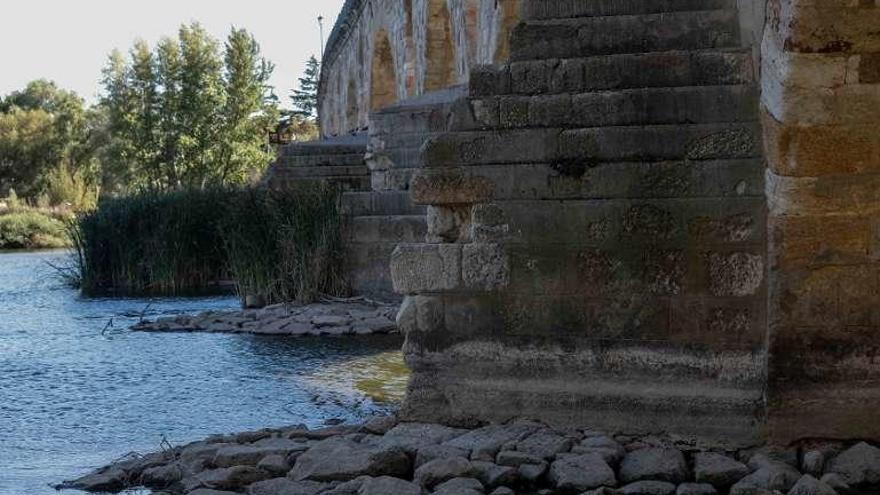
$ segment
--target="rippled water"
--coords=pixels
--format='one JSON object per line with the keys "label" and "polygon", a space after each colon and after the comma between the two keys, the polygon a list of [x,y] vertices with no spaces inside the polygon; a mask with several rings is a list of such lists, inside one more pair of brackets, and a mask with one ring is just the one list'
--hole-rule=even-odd
{"label": "rippled water", "polygon": [[212,434],[302,423],[314,427],[333,417],[353,421],[393,408],[403,392],[405,377],[397,339],[391,337],[294,339],[212,334],[151,334],[126,331],[149,304],[149,316],[237,307],[233,298],[143,300],[133,299],[83,299],[60,283],[47,263],[64,258],[63,252],[0,254],[0,495],[34,495],[55,493],[47,484],[75,476],[132,451],[156,450],[163,438],[176,445]]}

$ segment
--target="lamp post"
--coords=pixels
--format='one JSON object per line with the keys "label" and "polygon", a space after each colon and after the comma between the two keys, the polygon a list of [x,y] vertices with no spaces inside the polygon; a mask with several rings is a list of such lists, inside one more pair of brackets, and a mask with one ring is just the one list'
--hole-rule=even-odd
{"label": "lamp post", "polygon": [[323,63],[324,51],[324,43],[323,24],[323,20],[324,20],[323,16],[319,16],[317,19],[319,25],[320,41],[320,46],[321,60]]}

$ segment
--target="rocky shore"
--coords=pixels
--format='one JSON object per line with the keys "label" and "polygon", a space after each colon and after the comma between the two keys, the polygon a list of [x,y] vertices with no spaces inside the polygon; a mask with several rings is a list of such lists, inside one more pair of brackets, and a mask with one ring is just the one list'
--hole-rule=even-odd
{"label": "rocky shore", "polygon": [[359,300],[347,301],[336,301],[306,305],[280,304],[258,309],[250,309],[238,311],[207,312],[196,315],[177,315],[142,321],[132,327],[133,331],[156,332],[189,332],[238,333],[277,336],[360,335],[397,333],[395,321],[398,305]]}
{"label": "rocky shore", "polygon": [[611,434],[590,430],[558,431],[534,421],[520,421],[471,429],[462,429],[434,424],[398,422],[394,417],[380,417],[361,425],[340,425],[314,430],[299,426],[220,436],[142,456],[133,456],[56,487],[98,492],[118,492],[137,486],[149,487],[157,494],[224,495],[509,495],[513,494],[666,495],[826,495],[854,493],[878,493],[880,486],[880,449],[865,442],[810,442],[790,448],[759,447],[735,451],[712,451],[670,437]]}

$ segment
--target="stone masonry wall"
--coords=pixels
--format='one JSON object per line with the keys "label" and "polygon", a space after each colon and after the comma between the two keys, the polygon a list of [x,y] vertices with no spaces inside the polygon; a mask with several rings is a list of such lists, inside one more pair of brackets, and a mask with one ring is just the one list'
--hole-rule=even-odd
{"label": "stone masonry wall", "polygon": [[876,359],[880,348],[880,128],[880,2],[873,0],[772,0],[769,7],[768,26],[763,44],[763,122],[768,163],[767,182],[770,237],[770,342],[769,435],[780,443],[804,436],[847,438],[880,438],[880,365]]}
{"label": "stone masonry wall", "polygon": [[336,136],[368,127],[370,112],[397,101],[419,96],[425,93],[466,83],[472,67],[493,62],[507,53],[507,34],[517,19],[519,0],[348,0],[330,38],[324,59],[319,94],[319,109],[323,136]]}
{"label": "stone masonry wall", "polygon": [[455,131],[429,140],[424,147],[424,167],[410,186],[415,202],[428,205],[428,235],[424,243],[399,246],[391,259],[395,289],[408,296],[398,319],[407,336],[405,352],[413,373],[404,413],[413,418],[457,422],[533,417],[559,424],[581,424],[633,432],[664,430],[730,444],[748,444],[760,437],[766,372],[766,211],[753,34],[760,32],[733,0],[601,1],[525,1],[524,21],[512,31],[510,63],[472,70],[468,103],[455,116]]}

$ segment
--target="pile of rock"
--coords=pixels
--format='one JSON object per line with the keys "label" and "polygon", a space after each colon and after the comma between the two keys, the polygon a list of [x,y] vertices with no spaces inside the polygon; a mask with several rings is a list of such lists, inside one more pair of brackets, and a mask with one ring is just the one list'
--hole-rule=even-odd
{"label": "pile of rock", "polygon": [[154,321],[142,321],[131,328],[136,331],[157,332],[198,332],[221,333],[241,333],[278,336],[337,335],[354,335],[385,334],[398,332],[395,322],[398,305],[358,301],[360,302],[336,302],[305,305],[279,304],[260,309],[251,309],[239,311],[222,311],[207,312],[196,315],[179,315],[160,318]]}
{"label": "pile of rock", "polygon": [[393,418],[378,418],[362,426],[339,425],[313,431],[301,426],[216,437],[162,452],[118,462],[72,482],[66,482],[58,487],[115,492],[142,485],[166,494],[227,495],[245,493],[251,495],[449,495],[572,494],[609,495],[767,495],[775,493],[794,495],[827,495],[880,487],[880,449],[868,444],[817,443],[790,449],[759,448],[734,452],[708,451],[676,444],[667,438],[609,435],[593,431],[558,431],[536,422],[521,421],[469,430],[425,423],[399,423]]}

